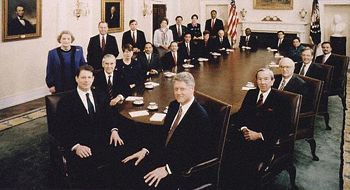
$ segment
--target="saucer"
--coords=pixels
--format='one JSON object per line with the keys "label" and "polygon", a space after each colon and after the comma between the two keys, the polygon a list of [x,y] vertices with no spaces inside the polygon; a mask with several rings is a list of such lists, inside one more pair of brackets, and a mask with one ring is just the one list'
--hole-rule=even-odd
{"label": "saucer", "polygon": [[198,58],[199,63],[200,62],[207,61],[209,60],[206,58]]}
{"label": "saucer", "polygon": [[194,66],[195,65],[187,64],[186,64],[181,65],[185,68],[193,68]]}
{"label": "saucer", "polygon": [[169,78],[175,76],[175,73],[169,72],[164,72],[164,76]]}
{"label": "saucer", "polygon": [[158,108],[158,106],[148,106],[147,109],[152,110],[157,110]]}
{"label": "saucer", "polygon": [[137,100],[133,101],[133,104],[139,106],[143,105],[144,103],[144,101],[142,100]]}
{"label": "saucer", "polygon": [[149,84],[144,86],[146,87],[144,88],[149,89],[153,89],[155,87],[151,84]]}

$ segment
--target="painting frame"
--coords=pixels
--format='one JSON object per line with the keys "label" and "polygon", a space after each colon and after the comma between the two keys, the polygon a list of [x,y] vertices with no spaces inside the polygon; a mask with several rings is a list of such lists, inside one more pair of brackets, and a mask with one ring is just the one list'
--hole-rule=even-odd
{"label": "painting frame", "polygon": [[42,0],[2,0],[2,13],[3,11],[2,19],[3,23],[2,40],[4,42],[12,41],[29,39],[38,38],[42,36],[42,22],[41,24],[42,16],[41,18],[42,12]]}
{"label": "painting frame", "polygon": [[[108,30],[109,33],[113,33],[122,32],[124,29],[124,0],[101,0],[101,20],[107,22],[108,24],[109,29]],[[113,6],[115,10],[116,14],[113,14]],[[111,16],[114,15],[116,16]]]}
{"label": "painting frame", "polygon": [[255,9],[275,10],[292,10],[293,8],[293,0],[276,0],[254,0],[253,7]]}

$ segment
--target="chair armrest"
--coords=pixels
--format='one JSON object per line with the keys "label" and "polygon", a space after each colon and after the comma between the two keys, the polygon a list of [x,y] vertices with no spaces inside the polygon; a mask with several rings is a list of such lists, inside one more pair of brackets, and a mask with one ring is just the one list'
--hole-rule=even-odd
{"label": "chair armrest", "polygon": [[219,163],[219,159],[217,158],[213,158],[213,159],[205,161],[206,162],[202,162],[194,166],[193,166],[186,171],[183,172],[183,176],[187,177],[190,176],[191,176],[191,174],[199,171],[203,169],[208,168],[215,165]]}

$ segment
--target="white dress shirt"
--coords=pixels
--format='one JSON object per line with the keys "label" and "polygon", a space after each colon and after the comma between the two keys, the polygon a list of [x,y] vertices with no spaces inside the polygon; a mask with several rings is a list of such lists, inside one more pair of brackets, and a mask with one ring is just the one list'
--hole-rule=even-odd
{"label": "white dress shirt", "polygon": [[[283,82],[283,79],[285,81],[284,88],[286,86],[292,77],[294,75],[292,75],[288,78],[284,78],[282,75],[282,79],[278,88],[279,90]],[[265,95],[264,94],[264,96],[265,96]]]}

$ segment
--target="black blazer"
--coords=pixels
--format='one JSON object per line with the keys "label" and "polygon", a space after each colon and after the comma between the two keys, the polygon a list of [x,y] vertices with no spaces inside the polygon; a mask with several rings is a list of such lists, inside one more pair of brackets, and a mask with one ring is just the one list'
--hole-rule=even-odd
{"label": "black blazer", "polygon": [[192,38],[195,37],[200,37],[202,36],[201,27],[199,23],[198,22],[196,26],[191,25],[193,24],[191,23],[190,22],[187,26],[187,29],[189,33],[191,33]]}
{"label": "black blazer", "polygon": [[218,36],[218,32],[220,29],[224,30],[224,26],[222,20],[221,20],[217,18],[216,19],[216,20],[214,24],[214,26],[215,27],[211,28],[211,19],[206,20],[205,26],[205,30],[208,30],[210,32],[210,36]]}
{"label": "black blazer", "polygon": [[228,39],[229,38],[225,36],[224,35],[223,40],[221,44],[219,37],[214,38],[216,39],[212,39],[213,41],[214,51],[220,51],[218,50],[223,48],[227,49],[230,49],[231,47],[230,43]]}
{"label": "black blazer", "polygon": [[[113,73],[112,84],[113,84],[112,89],[113,98],[114,98],[120,94],[124,96],[124,98],[125,98],[130,95],[131,95],[131,90],[129,86],[126,81],[122,78],[121,78],[119,73],[115,70]],[[98,92],[105,93],[107,97],[108,95],[108,89],[107,80],[105,76],[105,74],[103,70],[99,70],[99,71],[95,73],[95,78],[93,84],[93,85]]]}
{"label": "black blazer", "polygon": [[[315,63],[311,63],[311,64],[308,69],[305,75],[306,76],[320,80],[324,81],[325,79],[325,72],[319,64]],[[294,73],[299,74],[300,71],[303,64],[303,62],[300,62],[295,64],[295,68]]]}
{"label": "black blazer", "polygon": [[[341,75],[343,69],[343,65],[341,60],[336,55],[332,54],[331,54],[324,64],[330,65],[334,67],[332,81],[333,79],[332,84],[337,85],[341,85],[342,81],[343,81],[343,77]],[[319,55],[321,56],[317,56],[315,60],[316,63],[322,63],[323,57],[325,55]],[[337,86],[336,88],[338,88]]]}
{"label": "black blazer", "polygon": [[146,78],[147,76],[147,72],[151,70],[152,69],[154,69],[158,71],[158,73],[162,71],[162,69],[160,61],[159,55],[153,52],[151,55],[151,58],[149,64],[148,62],[146,54],[143,52],[142,52],[138,55],[137,59],[140,64],[142,69],[145,74]]}
{"label": "black blazer", "polygon": [[173,40],[179,42],[183,41],[183,38],[187,31],[187,30],[186,26],[182,25],[181,24],[181,29],[182,35],[181,33],[180,38],[177,32],[176,24],[174,25],[172,25],[168,28],[172,31],[173,35]]}
{"label": "black blazer", "polygon": [[213,39],[209,38],[208,42],[206,43],[205,44],[204,40],[200,40],[198,43],[197,47],[198,51],[198,56],[200,57],[209,58],[210,56],[210,52],[213,52],[214,50],[214,43]]}
{"label": "black blazer", "polygon": [[115,37],[108,34],[107,35],[106,43],[105,48],[105,49],[103,52],[100,44],[100,42],[99,35],[98,35],[91,37],[88,45],[88,49],[87,58],[88,64],[92,66],[95,70],[103,68],[102,67],[102,59],[104,55],[109,54],[113,54],[116,58],[119,54],[119,52],[117,42]]}
{"label": "black blazer", "polygon": [[185,42],[182,42],[178,44],[179,46],[179,50],[178,50],[182,56],[183,57],[185,58],[183,59],[188,59],[197,58],[198,56],[197,50],[197,46],[194,44],[192,40],[191,40],[189,44],[190,46],[190,54],[188,54]]}
{"label": "black blazer", "polygon": [[107,101],[106,97],[102,94],[98,94],[94,91],[92,91],[93,96],[95,105],[95,113],[92,117],[88,113],[82,102],[76,89],[75,90],[69,91],[67,96],[63,97],[58,104],[57,110],[58,118],[60,117],[59,124],[62,128],[60,132],[59,138],[63,145],[69,151],[75,144],[79,144],[89,146],[94,146],[98,144],[108,144],[110,131],[113,127],[112,123],[110,119],[112,118],[110,114],[109,109],[107,109]]}
{"label": "black blazer", "polygon": [[172,70],[173,67],[181,65],[184,63],[184,58],[182,54],[178,50],[177,55],[177,63],[175,63],[173,58],[172,53],[171,51],[167,52],[161,59],[161,64],[163,69],[166,70]]}
{"label": "black blazer", "polygon": [[257,36],[251,35],[250,35],[248,43],[246,43],[246,36],[242,36],[240,37],[239,48],[242,48],[242,46],[246,46],[251,47],[251,51],[256,51],[258,46],[258,41]]}
{"label": "black blazer", "polygon": [[143,85],[145,77],[145,76],[140,63],[138,61],[134,60],[133,59],[129,65],[127,65],[125,64],[122,59],[118,59],[120,60],[117,60],[117,66],[116,66],[118,73],[123,80],[127,82],[128,85],[134,84],[137,86]]}
{"label": "black blazer", "polygon": [[136,43],[134,43],[131,34],[131,30],[124,32],[122,38],[122,46],[124,46],[126,44],[131,44],[132,46],[137,48],[141,50],[142,52],[144,49],[144,47],[146,43],[146,40],[144,32],[140,30],[137,30]]}
{"label": "black blazer", "polygon": [[278,48],[278,43],[279,39],[277,37],[276,39],[272,41],[271,47],[278,50],[278,51],[281,55],[288,56],[288,54],[292,45],[290,40],[286,38],[283,39],[282,42]]}

